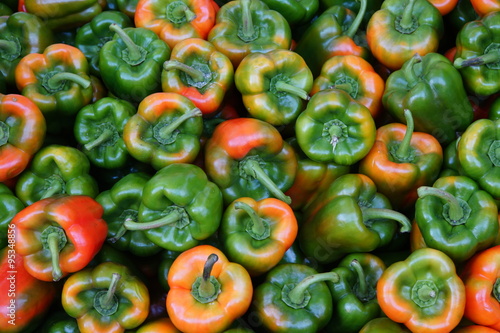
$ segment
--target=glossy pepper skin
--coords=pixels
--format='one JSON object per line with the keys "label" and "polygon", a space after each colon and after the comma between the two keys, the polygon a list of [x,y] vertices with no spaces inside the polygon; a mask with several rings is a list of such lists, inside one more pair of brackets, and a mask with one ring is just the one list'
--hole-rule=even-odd
{"label": "glossy pepper skin", "polygon": [[266,0],[262,0],[269,6],[269,8],[278,12],[283,16],[291,27],[299,26],[305,24],[309,23],[314,17],[317,13],[319,9],[319,0],[311,0],[296,2],[292,1]]}
{"label": "glossy pepper skin", "polygon": [[465,285],[466,306],[465,308],[464,317],[479,325],[482,325],[496,330],[500,330],[500,287],[500,245],[496,245],[482,251],[474,255],[467,263],[461,275]]}
{"label": "glossy pepper skin", "polygon": [[115,11],[119,11],[123,13],[133,20],[138,2],[138,0],[107,0],[106,3],[106,10]]}
{"label": "glossy pepper skin", "polygon": [[229,58],[221,52],[218,51],[212,43],[200,38],[190,38],[179,42],[173,47],[169,60],[164,63],[161,76],[162,88],[163,92],[171,92],[180,94],[191,100],[195,106],[199,108],[205,116],[212,116],[222,105],[227,92],[233,84],[234,74],[233,66]]}
{"label": "glossy pepper skin", "polygon": [[98,203],[102,205],[104,211],[103,218],[108,223],[108,230],[107,241],[115,248],[119,250],[128,252],[141,257],[153,255],[160,252],[161,248],[149,240],[144,231],[138,230],[127,231],[124,226],[125,220],[137,221],[139,208],[142,201],[142,196],[144,188],[147,182],[151,178],[148,174],[141,172],[135,172],[126,175],[115,183],[111,189],[100,192],[95,199]]}
{"label": "glossy pepper skin", "polygon": [[390,319],[386,317],[378,317],[380,318],[375,318],[366,323],[361,329],[358,333],[411,333],[405,326],[395,322]]}
{"label": "glossy pepper skin", "polygon": [[202,332],[211,333],[220,332],[228,328],[235,320],[243,315],[248,309],[252,300],[253,286],[249,273],[239,264],[229,261],[222,251],[210,245],[199,245],[180,254],[172,264],[168,277],[168,283],[170,287],[166,300],[167,313],[172,322],[180,331],[188,333]]}
{"label": "glossy pepper skin", "polygon": [[[0,293],[3,295],[0,301],[0,331],[4,333],[16,333],[21,332],[26,333],[33,332],[37,332],[37,326],[43,321],[46,314],[56,297],[58,291],[55,285],[51,283],[39,280],[32,276],[28,272],[24,267],[23,257],[17,251],[17,244],[13,243],[12,246],[4,247],[0,250]],[[9,227],[9,234],[13,234],[15,229]]]}
{"label": "glossy pepper skin", "polygon": [[228,2],[221,7],[217,13],[215,26],[210,30],[207,40],[213,44],[218,50],[226,55],[231,60],[234,68],[237,68],[242,59],[250,53],[257,52],[267,52],[274,49],[289,49],[291,45],[292,34],[290,26],[284,17],[279,12],[272,10],[261,0],[237,0]]}
{"label": "glossy pepper skin", "polygon": [[499,185],[500,179],[498,175],[500,168],[500,159],[498,147],[500,143],[500,136],[499,132],[500,124],[500,120],[480,119],[469,125],[459,140],[457,147],[457,151],[459,163],[465,175],[475,180],[479,185],[496,199],[500,198],[500,189]]}
{"label": "glossy pepper skin", "polygon": [[234,80],[236,87],[242,96],[243,103],[251,117],[262,120],[276,126],[289,124],[293,123],[301,112],[305,109],[313,82],[313,75],[302,57],[295,52],[289,50],[275,49],[265,53],[257,52],[245,56],[236,70]]}
{"label": "glossy pepper skin", "polygon": [[70,196],[61,196],[40,200],[26,207],[13,218],[11,224],[15,226],[16,244],[16,250],[23,258],[25,267],[29,274],[42,281],[57,281],[66,276],[82,269],[87,265],[101,248],[105,240],[107,232],[106,222],[102,219],[103,209],[93,198],[82,195],[72,195]]}
{"label": "glossy pepper skin", "polygon": [[491,0],[470,0],[471,4],[476,12],[478,13],[478,15],[482,17],[491,12],[499,11],[500,9],[500,5],[497,1]]}
{"label": "glossy pepper skin", "polygon": [[392,70],[400,69],[405,62],[411,58],[417,53],[422,56],[428,53],[438,52],[439,42],[444,33],[444,24],[442,15],[436,7],[426,0],[413,0],[407,1],[391,0],[383,2],[380,10],[376,11],[369,20],[366,31],[366,36],[369,48],[375,58],[383,65]]}
{"label": "glossy pepper skin", "polygon": [[203,129],[202,112],[188,98],[176,93],[159,92],[149,95],[140,103],[137,112],[127,122],[123,130],[123,139],[130,155],[141,162],[147,163],[157,170],[174,163],[190,163],[194,161],[201,148],[200,139]]}
{"label": "glossy pepper skin", "polygon": [[457,133],[464,131],[473,119],[473,110],[468,98],[460,73],[445,56],[438,53],[430,53],[424,56],[415,55],[403,64],[402,68],[391,73],[386,81],[386,87],[382,100],[385,109],[401,123],[405,123],[404,109],[408,109],[411,111],[416,131],[428,133],[435,137],[442,145],[446,145],[457,138]]}
{"label": "glossy pepper skin", "polygon": [[259,200],[270,197],[275,197],[289,204],[291,199],[282,192],[289,189],[295,179],[297,160],[294,150],[282,137],[279,131],[269,123],[253,118],[235,118],[223,122],[216,127],[211,138],[207,142],[205,146],[205,169],[207,174],[222,191],[225,206],[240,197],[250,197]]}
{"label": "glossy pepper skin", "polygon": [[406,216],[392,209],[389,201],[384,195],[378,192],[372,180],[365,175],[351,173],[339,177],[309,205],[303,210],[304,218],[298,238],[301,249],[307,257],[312,257],[321,264],[332,263],[349,253],[356,252],[370,252],[382,246],[389,244],[393,238],[399,223],[401,232],[409,232],[411,228],[410,222]]}
{"label": "glossy pepper skin", "polygon": [[156,320],[150,321],[142,325],[137,329],[136,333],[155,333],[159,332],[168,333],[181,333],[174,325],[170,319],[171,318],[161,318]]}
{"label": "glossy pepper skin", "polygon": [[332,272],[320,273],[307,265],[290,263],[276,266],[266,275],[265,280],[256,287],[250,311],[256,319],[254,326],[255,331],[303,333],[310,332],[317,332],[324,328],[332,316],[332,297],[326,281],[338,282],[339,278],[337,274]]}
{"label": "glossy pepper skin", "polygon": [[219,8],[215,1],[211,0],[139,0],[137,4],[134,16],[134,22],[136,27],[140,27],[148,29],[154,32],[172,49],[178,43],[190,38],[198,38],[206,40],[210,31],[215,24],[216,20],[216,15]]}
{"label": "glossy pepper skin", "polygon": [[89,22],[78,29],[76,33],[74,46],[81,50],[83,52],[89,63],[90,69],[90,74],[100,77],[99,54],[100,50],[104,44],[113,38],[114,32],[109,29],[109,25],[113,23],[123,28],[134,26],[132,20],[124,13],[117,11],[106,10],[98,14]]}
{"label": "glossy pepper skin", "polygon": [[117,98],[105,97],[84,107],[77,113],[74,125],[74,133],[76,141],[83,147],[81,149],[93,165],[103,168],[111,169],[124,167],[130,158],[130,155],[125,144],[123,137],[123,132],[125,125],[132,116],[136,114],[136,108],[129,102]]}
{"label": "glossy pepper skin", "polygon": [[334,88],[344,90],[353,98],[368,108],[373,118],[376,118],[382,112],[382,98],[385,88],[385,82],[368,61],[361,57],[356,55],[338,55],[330,58],[322,66],[320,74],[314,80],[310,94],[313,95],[319,91]]}
{"label": "glossy pepper skin", "polygon": [[[76,318],[80,332],[84,333],[91,332],[124,332],[128,329],[134,329],[141,325],[148,316],[150,299],[147,287],[141,280],[134,276],[126,266],[109,262],[105,262],[93,268],[88,268],[75,273],[65,281],[61,295],[61,302],[64,309],[70,316]],[[107,294],[111,296],[108,301]]]}
{"label": "glossy pepper skin", "polygon": [[135,28],[133,27],[121,29],[118,25],[111,24],[110,29],[115,32],[113,39],[105,43],[99,52],[99,66],[101,75],[103,82],[107,88],[113,95],[133,103],[139,103],[146,97],[151,94],[161,91],[161,81],[160,79],[163,63],[169,58],[171,50],[169,46],[163,41],[152,31],[145,28]]}
{"label": "glossy pepper skin", "polygon": [[[360,11],[362,1],[342,0],[320,0],[320,10],[322,9],[324,10],[330,7],[335,6],[340,6],[345,7],[354,12],[357,13]],[[366,28],[366,25],[373,13],[379,9],[384,0],[372,0],[366,2],[366,7],[365,12],[363,17],[362,26]]]}
{"label": "glossy pepper skin", "polygon": [[0,249],[2,249],[8,245],[9,241],[8,232],[10,223],[14,216],[23,209],[26,207],[13,193],[4,183],[0,183]]}
{"label": "glossy pepper skin", "polygon": [[320,91],[312,96],[307,105],[306,109],[299,115],[295,124],[295,134],[299,145],[306,155],[313,160],[321,162],[331,162],[341,165],[351,166],[366,156],[374,144],[376,135],[376,127],[375,122],[368,108],[352,98],[346,91],[333,88]]}
{"label": "glossy pepper skin", "polygon": [[79,333],[78,324],[76,320],[70,316],[62,309],[54,313],[54,312],[44,320],[44,322],[40,329],[42,333]]}
{"label": "glossy pepper skin", "polygon": [[361,0],[361,7],[358,13],[340,5],[335,5],[328,8],[319,15],[307,28],[298,41],[294,51],[303,57],[315,78],[318,76],[324,63],[333,56],[340,55],[357,55],[367,60],[372,56],[366,45],[364,36],[360,36],[360,27],[365,13],[368,0]]}
{"label": "glossy pepper skin", "polygon": [[4,46],[2,48],[2,56],[0,59],[0,74],[6,81],[8,87],[15,87],[15,69],[21,58],[30,53],[41,53],[48,46],[55,43],[55,38],[52,32],[39,17],[29,13],[21,12],[16,12],[10,15],[0,16],[0,40]]}
{"label": "glossy pepper skin", "polygon": [[498,65],[499,59],[498,44],[500,41],[500,32],[498,27],[500,19],[500,12],[494,11],[476,20],[466,23],[459,31],[456,38],[456,51],[453,64],[459,70],[463,77],[464,84],[468,91],[481,96],[490,96],[500,91],[500,77],[498,73]]}
{"label": "glossy pepper skin", "polygon": [[376,289],[378,280],[386,268],[386,266],[382,260],[374,254],[368,253],[352,253],[344,257],[331,271],[339,275],[339,281],[336,283],[327,283],[330,289],[332,296],[333,306],[332,317],[325,329],[332,331],[336,330],[347,333],[358,333],[363,326],[372,319],[380,317],[382,313],[377,300]]}
{"label": "glossy pepper skin", "polygon": [[251,198],[243,197],[232,202],[224,211],[219,230],[219,236],[224,245],[224,252],[231,261],[239,263],[253,276],[257,276],[263,274],[276,266],[296,239],[298,228],[298,224],[293,211],[289,205],[280,200],[273,198],[268,198],[257,201]]}
{"label": "glossy pepper skin", "polygon": [[30,205],[39,200],[60,194],[75,195],[85,195],[94,198],[98,193],[98,185],[95,179],[89,174],[90,168],[90,163],[86,156],[80,151],[73,147],[54,144],[43,147],[34,156],[29,167],[20,175],[16,185],[15,192],[19,199],[26,205]]}
{"label": "glossy pepper skin", "polygon": [[394,208],[406,210],[413,207],[417,198],[417,188],[424,185],[431,185],[437,178],[443,164],[443,150],[438,140],[430,134],[413,131],[414,126],[411,111],[405,110],[406,124],[394,123],[389,123],[378,128],[375,142],[370,151],[361,161],[359,165],[359,172],[366,175],[375,182],[378,191],[387,196]]}
{"label": "glossy pepper skin", "polygon": [[449,332],[458,325],[463,315],[466,301],[464,284],[457,274],[453,261],[441,251],[429,248],[425,248],[414,251],[404,260],[392,264],[384,271],[377,284],[377,298],[382,310],[391,320],[403,324],[413,332]]}
{"label": "glossy pepper skin", "polygon": [[46,122],[45,118],[38,107],[28,98],[18,94],[12,94],[4,95],[0,94],[0,182],[5,182],[12,179],[20,174],[26,169],[34,154],[38,152],[44,141],[46,130]]}

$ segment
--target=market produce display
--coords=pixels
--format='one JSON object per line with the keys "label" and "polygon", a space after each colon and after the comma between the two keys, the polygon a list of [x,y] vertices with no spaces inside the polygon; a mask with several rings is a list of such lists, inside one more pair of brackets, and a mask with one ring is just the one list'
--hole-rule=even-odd
{"label": "market produce display", "polygon": [[380,333],[500,333],[500,0],[2,0],[0,7],[0,333]]}

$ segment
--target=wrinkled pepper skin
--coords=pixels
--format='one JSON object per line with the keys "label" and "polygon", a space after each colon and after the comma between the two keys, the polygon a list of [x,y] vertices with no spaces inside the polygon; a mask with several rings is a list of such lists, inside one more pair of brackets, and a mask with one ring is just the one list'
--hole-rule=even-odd
{"label": "wrinkled pepper skin", "polygon": [[9,225],[14,216],[20,211],[26,207],[12,192],[4,183],[0,183],[0,249],[2,249],[8,245],[9,238],[8,235]]}
{"label": "wrinkled pepper skin", "polygon": [[4,95],[0,94],[0,182],[4,182],[13,179],[26,169],[34,154],[38,152],[44,142],[46,131],[46,122],[45,118],[38,107],[28,98],[18,94],[14,94]]}
{"label": "wrinkled pepper skin", "polygon": [[377,298],[382,310],[391,320],[403,324],[413,332],[449,332],[458,325],[464,313],[466,299],[464,284],[458,275],[453,261],[441,251],[429,248],[413,251],[405,260],[394,263],[385,270],[377,284]]}
{"label": "wrinkled pepper skin", "polygon": [[105,240],[107,232],[106,222],[102,218],[103,211],[100,204],[90,197],[81,195],[74,195],[70,196],[61,196],[40,200],[26,207],[13,218],[11,224],[15,226],[16,244],[16,250],[23,258],[25,267],[29,274],[42,281],[57,281],[66,276],[82,269],[87,265],[101,248]]}

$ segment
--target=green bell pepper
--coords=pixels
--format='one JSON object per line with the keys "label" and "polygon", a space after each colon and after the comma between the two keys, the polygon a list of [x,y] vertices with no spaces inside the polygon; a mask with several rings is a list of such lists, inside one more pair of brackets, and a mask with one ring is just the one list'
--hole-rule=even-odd
{"label": "green bell pepper", "polygon": [[366,323],[361,329],[358,333],[412,333],[402,325],[397,323],[386,317],[381,317],[379,318],[375,318]]}
{"label": "green bell pepper", "polygon": [[478,14],[474,9],[472,5],[470,0],[458,0],[458,1],[454,8],[447,15],[443,17],[445,26],[451,28],[451,32],[457,34],[462,28],[466,23],[476,20],[480,18]]}
{"label": "green bell pepper", "polygon": [[283,16],[291,27],[309,23],[317,13],[319,9],[319,0],[292,1],[290,0],[262,0],[269,8],[278,12]]}
{"label": "green bell pepper", "polygon": [[[14,12],[18,11],[18,5],[19,7],[18,0],[4,0],[2,3],[2,5],[7,9],[4,9],[4,10],[7,16],[13,13]],[[4,15],[3,13],[2,16]]]}
{"label": "green bell pepper", "polygon": [[306,265],[296,264],[281,264],[272,269],[266,276],[265,280],[255,288],[250,312],[254,319],[250,324],[256,326],[252,328],[259,331],[274,332],[307,333],[320,331],[330,320],[332,313],[333,300],[326,281],[339,282],[339,277],[335,272],[319,273],[314,269]]}
{"label": "green bell pepper", "polygon": [[432,187],[423,186],[418,189],[419,198],[415,205],[415,219],[427,247],[435,248],[445,253],[456,263],[463,263],[477,252],[490,247],[493,243],[499,231],[498,214],[498,209],[495,201],[488,192],[481,190],[476,182],[465,176],[449,176],[437,179]]}
{"label": "green bell pepper", "polygon": [[353,253],[344,257],[331,271],[339,275],[339,281],[336,283],[327,283],[332,294],[333,304],[332,318],[327,325],[326,329],[331,332],[336,331],[346,333],[358,333],[361,328],[369,321],[382,315],[380,307],[378,304],[376,292],[376,286],[379,279],[386,267],[383,261],[375,255],[370,253]]}
{"label": "green bell pepper", "polygon": [[30,205],[39,200],[60,194],[75,195],[85,195],[94,198],[98,195],[98,185],[94,178],[89,174],[90,166],[90,162],[83,152],[73,147],[54,144],[41,148],[34,156],[29,167],[21,173],[15,187],[15,192],[18,198],[26,205]]}
{"label": "green bell pepper", "polygon": [[308,103],[306,108],[298,117],[295,124],[295,134],[299,145],[303,152],[312,160],[327,163],[333,162],[339,165],[349,166],[354,164],[366,156],[374,144],[376,135],[376,127],[375,122],[368,108],[354,99],[344,90],[334,88],[320,91],[312,96]]}
{"label": "green bell pepper", "polygon": [[457,148],[458,158],[460,164],[466,176],[475,180],[479,185],[496,199],[500,199],[500,120],[480,119],[469,125],[459,140]]}
{"label": "green bell pepper", "polygon": [[127,231],[124,225],[125,221],[137,221],[139,208],[142,200],[143,190],[147,182],[151,177],[144,173],[139,172],[128,174],[115,183],[111,189],[100,192],[96,199],[97,202],[101,204],[104,210],[103,217],[108,225],[108,233],[107,242],[116,248],[122,251],[126,251],[138,256],[149,256],[157,253],[161,251],[161,247],[149,240],[144,231],[140,230],[131,231]]}
{"label": "green bell pepper", "polygon": [[102,46],[113,38],[114,32],[109,29],[109,25],[113,23],[122,28],[133,27],[133,21],[128,16],[121,12],[106,10],[96,16],[88,23],[79,28],[76,33],[74,45],[83,52],[89,63],[91,74],[100,77],[99,54]]}
{"label": "green bell pepper", "polygon": [[303,58],[295,52],[288,50],[277,49],[264,53],[253,53],[248,55],[242,60],[235,73],[234,82],[238,90],[242,95],[243,102],[250,116],[267,122],[276,126],[293,123],[306,106],[313,83],[313,76]]}
{"label": "green bell pepper", "polygon": [[477,20],[471,21],[467,23],[461,28],[456,37],[456,51],[453,64],[460,72],[463,78],[464,84],[468,91],[481,96],[490,96],[500,91],[500,23],[500,12],[495,11],[488,14]]}
{"label": "green bell pepper", "polygon": [[110,169],[98,167],[92,164],[91,165],[90,173],[96,180],[98,182],[100,191],[109,190],[118,181],[127,175],[131,173],[142,172],[151,175],[157,171],[148,164],[140,162],[135,159],[129,159],[123,167]]}
{"label": "green bell pepper", "polygon": [[391,209],[390,201],[382,194],[376,191],[376,187],[372,180],[363,174],[348,174],[339,177],[308,206],[304,213],[304,221],[298,236],[299,243],[305,255],[313,258],[323,264],[331,263],[339,259],[348,253],[357,252],[370,252],[391,242],[397,230],[397,222],[401,225],[400,232],[409,232],[411,228],[411,223],[405,215]]}
{"label": "green bell pepper", "polygon": [[125,14],[131,19],[133,20],[139,0],[107,0],[105,9],[111,11],[119,11]]}
{"label": "green bell pepper", "polygon": [[[320,0],[320,10],[326,10],[333,6],[342,6],[349,9],[357,14],[360,10],[361,6],[361,0]],[[366,9],[363,18],[362,23],[365,28],[367,24],[372,15],[378,10],[379,10],[384,0],[371,0],[366,2]]]}
{"label": "green bell pepper", "polygon": [[121,28],[116,24],[112,24],[108,27],[115,33],[112,40],[105,43],[99,52],[99,66],[102,79],[104,84],[113,95],[133,103],[138,103],[152,93],[161,91],[161,75],[163,63],[169,58],[171,50],[169,46],[152,31],[144,28]]}
{"label": "green bell pepper", "polygon": [[193,164],[175,163],[161,169],[145,184],[142,194],[142,199],[138,213],[138,221],[126,220],[123,225],[128,230],[143,230],[148,238],[157,245],[167,250],[182,251],[192,248],[215,233],[219,227],[223,211],[222,200],[222,194],[218,187],[208,179],[203,169]]}
{"label": "green bell pepper", "polygon": [[452,141],[444,148],[443,153],[443,164],[440,172],[438,178],[445,176],[452,176],[465,175],[459,162],[458,157],[457,147],[459,138]]}
{"label": "green bell pepper", "polygon": [[158,266],[157,275],[159,283],[163,290],[167,294],[170,289],[168,282],[168,274],[172,265],[174,261],[181,252],[165,250],[161,254],[161,258]]}
{"label": "green bell pepper", "polygon": [[429,53],[421,57],[417,54],[404,63],[401,69],[391,73],[386,81],[386,87],[382,99],[382,103],[387,111],[400,122],[405,123],[404,109],[409,109],[412,113],[415,131],[425,132],[435,137],[441,144],[445,145],[457,138],[457,132],[464,131],[474,118],[473,110],[468,98],[460,73],[446,57],[438,53]]}
{"label": "green bell pepper", "polygon": [[115,98],[109,97],[105,97],[92,104],[85,106],[77,113],[74,125],[74,134],[78,143],[82,145],[82,150],[85,154],[91,163],[99,167],[111,169],[124,167],[130,158],[130,155],[123,139],[123,130],[125,125],[136,112],[135,107],[129,102]]}
{"label": "green bell pepper", "polygon": [[14,216],[20,211],[26,207],[13,193],[4,183],[0,183],[0,249],[5,248],[9,243],[10,238],[12,243],[14,239],[9,237],[9,225]]}
{"label": "green bell pepper", "polygon": [[32,53],[41,53],[48,46],[56,42],[53,33],[45,24],[42,20],[33,14],[22,12],[17,12],[8,16],[0,16],[0,77],[6,81],[7,85],[11,88],[15,88],[15,69],[20,60],[26,55]]}
{"label": "green bell pepper", "polygon": [[65,311],[61,309],[61,310],[52,313],[44,322],[40,329],[42,333],[80,333],[77,321],[72,317],[68,315]]}

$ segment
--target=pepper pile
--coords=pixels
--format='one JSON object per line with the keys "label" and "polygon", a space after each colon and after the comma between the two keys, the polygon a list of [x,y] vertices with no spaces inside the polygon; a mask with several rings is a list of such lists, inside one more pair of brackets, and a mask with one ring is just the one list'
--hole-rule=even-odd
{"label": "pepper pile", "polygon": [[0,11],[0,332],[205,332],[340,332],[344,333],[405,332],[447,333],[500,332],[500,2],[487,0],[3,0]]}

